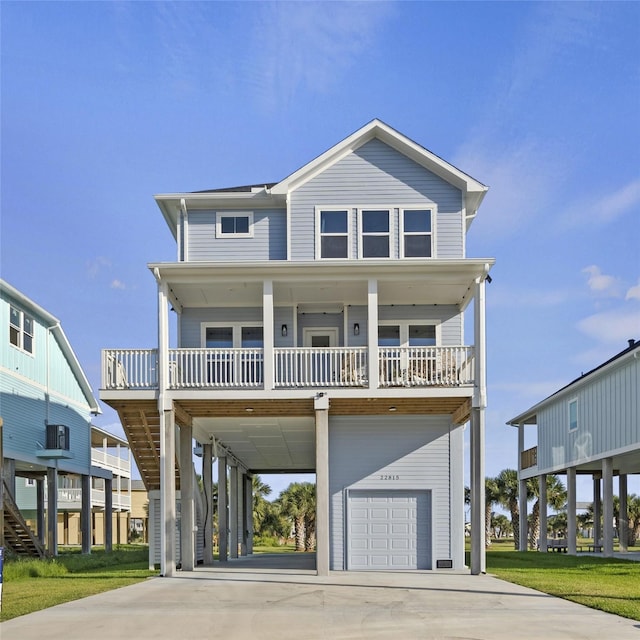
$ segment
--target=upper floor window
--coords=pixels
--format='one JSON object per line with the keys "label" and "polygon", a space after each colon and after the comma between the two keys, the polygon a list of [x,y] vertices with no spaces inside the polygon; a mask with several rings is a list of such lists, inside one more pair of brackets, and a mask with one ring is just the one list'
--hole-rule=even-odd
{"label": "upper floor window", "polygon": [[349,231],[348,210],[318,210],[318,241],[317,254],[321,258],[344,259],[348,258],[349,240]]}
{"label": "upper floor window", "polygon": [[569,431],[574,431],[578,429],[578,404],[577,397],[569,401],[568,410],[568,421]]}
{"label": "upper floor window", "polygon": [[216,238],[222,238],[245,237],[253,237],[253,212],[218,212],[216,215]]}
{"label": "upper floor window", "polygon": [[10,305],[9,339],[10,343],[18,348],[23,350],[29,353],[33,353],[34,331],[34,321],[31,316]]}
{"label": "upper floor window", "polygon": [[432,257],[433,253],[432,209],[403,209],[400,216],[401,234],[400,251],[401,249],[401,257],[411,258],[416,257]]}
{"label": "upper floor window", "polygon": [[360,210],[360,257],[365,258],[386,258],[390,257],[390,213],[388,209],[375,210],[371,209]]}

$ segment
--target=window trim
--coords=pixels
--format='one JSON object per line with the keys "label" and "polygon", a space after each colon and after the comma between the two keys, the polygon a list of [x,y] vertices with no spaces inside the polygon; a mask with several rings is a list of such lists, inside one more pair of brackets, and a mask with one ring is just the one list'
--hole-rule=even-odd
{"label": "window trim", "polygon": [[[436,252],[437,243],[436,236],[437,205],[433,204],[423,205],[418,204],[416,205],[404,205],[398,208],[399,252],[399,257],[402,259],[411,260],[432,259],[437,257]],[[414,211],[417,210],[431,210],[431,228],[429,233],[431,241],[431,256],[405,256],[405,245],[404,240],[406,235],[426,235],[422,233],[404,231],[404,211]]]}
{"label": "window trim", "polygon": [[[372,205],[366,206],[358,207],[357,213],[358,227],[358,259],[369,260],[388,260],[393,259],[394,253],[394,221],[392,215],[396,207],[392,207],[385,205]],[[363,233],[363,222],[362,220],[363,213],[370,211],[387,211],[388,217],[388,233]],[[365,235],[375,237],[388,237],[389,243],[389,255],[385,257],[375,256],[372,257],[364,256],[363,247],[364,242],[363,239]]]}
{"label": "window trim", "polygon": [[201,348],[206,348],[206,333],[208,328],[219,328],[232,327],[232,340],[233,346],[228,348],[238,349],[242,347],[242,328],[257,327],[263,328],[263,345],[264,343],[264,330],[262,322],[201,322]]}
{"label": "window trim", "polygon": [[[568,431],[571,433],[578,431],[579,427],[578,399],[578,396],[568,399],[567,410]],[[571,409],[572,405],[575,405],[575,426],[572,427],[571,414]]]}
{"label": "window trim", "polygon": [[[316,259],[330,261],[347,260],[351,258],[352,248],[352,207],[346,206],[331,205],[329,206],[315,206],[315,253]],[[330,258],[322,256],[322,240],[323,236],[342,237],[346,234],[324,234],[321,231],[321,214],[324,212],[345,212],[347,216],[347,230],[346,235],[347,239],[347,247],[346,256],[342,258]]]}
{"label": "window trim", "polygon": [[[224,239],[243,238],[250,238],[254,237],[254,215],[253,211],[217,211],[216,214],[215,230],[216,238]],[[248,218],[248,233],[222,233],[222,218],[232,218]]]}
{"label": "window trim", "polygon": [[[9,345],[32,357],[35,357],[35,327],[36,325],[34,316],[25,312],[17,306],[9,303],[9,320],[8,324],[9,328]],[[11,322],[11,311],[14,310],[19,314],[20,322],[19,327]],[[14,344],[11,339],[11,329],[17,330],[18,344]],[[25,329],[25,318],[27,318],[31,321],[32,329],[32,333],[28,333]],[[31,350],[29,350],[24,347],[25,335],[28,335],[31,339]]]}
{"label": "window trim", "polygon": [[392,319],[388,320],[378,320],[378,326],[399,326],[400,330],[400,348],[409,348],[409,326],[435,326],[435,335],[436,347],[442,346],[441,341],[441,320],[422,319],[418,320],[408,319]]}

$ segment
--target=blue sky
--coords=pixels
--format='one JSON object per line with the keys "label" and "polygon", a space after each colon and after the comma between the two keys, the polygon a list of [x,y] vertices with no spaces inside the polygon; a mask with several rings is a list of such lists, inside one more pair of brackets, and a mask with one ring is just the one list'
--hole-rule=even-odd
{"label": "blue sky", "polygon": [[[175,259],[175,246],[152,194],[278,181],[376,116],[491,187],[468,236],[468,256],[497,258],[487,293],[489,408],[487,412],[486,474],[516,466],[516,433],[505,422],[640,337],[640,3],[560,2],[243,3],[11,2],[1,3],[1,208],[0,275],[60,319],[97,396],[100,383],[101,348],[150,348],[156,345],[156,287],[146,263]],[[117,415],[105,404],[96,424],[118,432]],[[269,480],[276,494],[289,479]]]}

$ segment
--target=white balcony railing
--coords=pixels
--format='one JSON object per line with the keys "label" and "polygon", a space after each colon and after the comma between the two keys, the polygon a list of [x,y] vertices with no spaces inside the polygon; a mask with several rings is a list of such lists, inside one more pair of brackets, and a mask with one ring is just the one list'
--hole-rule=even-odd
{"label": "white balcony railing", "polygon": [[[169,354],[169,389],[214,389],[219,388],[264,389],[264,349],[170,349]],[[474,349],[470,346],[449,347],[380,347],[374,355],[378,362],[379,387],[415,387],[468,385],[473,383],[473,367]],[[274,379],[276,388],[369,387],[369,353],[367,348],[334,347],[330,348],[274,348]],[[103,355],[103,389],[153,389],[157,388],[157,350],[104,350]]]}
{"label": "white balcony railing", "polygon": [[114,474],[126,477],[130,477],[131,471],[131,465],[129,459],[110,454],[99,449],[92,449],[91,454],[91,464],[106,469],[111,470]]}

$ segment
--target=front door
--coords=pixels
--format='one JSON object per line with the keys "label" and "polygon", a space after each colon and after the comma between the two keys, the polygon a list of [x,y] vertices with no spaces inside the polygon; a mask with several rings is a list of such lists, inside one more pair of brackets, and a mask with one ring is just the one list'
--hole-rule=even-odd
{"label": "front door", "polygon": [[330,350],[337,345],[339,332],[338,328],[303,328],[304,357],[306,361],[302,368],[308,377],[307,383],[319,386],[331,386],[336,379],[337,355]]}

